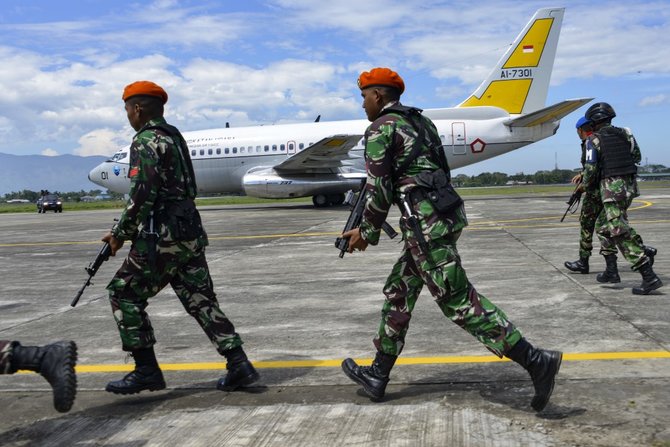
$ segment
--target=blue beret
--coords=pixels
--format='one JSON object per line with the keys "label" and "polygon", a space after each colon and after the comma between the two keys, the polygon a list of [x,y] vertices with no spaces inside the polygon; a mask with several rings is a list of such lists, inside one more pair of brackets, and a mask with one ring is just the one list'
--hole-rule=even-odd
{"label": "blue beret", "polygon": [[589,120],[586,119],[586,117],[580,117],[576,124],[576,128],[580,128],[585,125],[590,123]]}

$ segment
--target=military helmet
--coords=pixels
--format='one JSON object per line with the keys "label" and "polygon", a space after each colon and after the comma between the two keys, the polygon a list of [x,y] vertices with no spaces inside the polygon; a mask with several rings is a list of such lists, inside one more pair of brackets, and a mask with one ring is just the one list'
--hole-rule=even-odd
{"label": "military helmet", "polygon": [[594,123],[598,123],[606,121],[609,121],[616,116],[614,109],[608,103],[602,102],[594,104],[586,111],[585,116],[586,119]]}

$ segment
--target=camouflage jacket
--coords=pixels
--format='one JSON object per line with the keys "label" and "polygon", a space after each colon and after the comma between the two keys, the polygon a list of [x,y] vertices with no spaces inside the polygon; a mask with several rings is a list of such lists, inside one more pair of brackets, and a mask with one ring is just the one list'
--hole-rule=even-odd
{"label": "camouflage jacket", "polygon": [[[599,164],[601,148],[600,140],[597,133],[592,133],[586,141],[586,154],[582,182],[586,190],[600,190],[600,195],[603,202],[607,202],[631,200],[635,197],[639,196],[639,191],[635,175],[616,176],[604,178],[600,178],[600,168]],[[641,152],[636,140],[632,134],[628,129],[624,129],[628,140],[631,145],[631,152],[633,160],[638,165],[641,160]]]}
{"label": "camouflage jacket", "polygon": [[[188,151],[180,134],[176,137],[182,141],[174,141],[172,136],[160,129],[150,129],[150,127],[168,125],[163,117],[148,121],[134,136],[130,149],[130,157],[129,176],[131,185],[129,199],[113,232],[116,238],[122,240],[135,239],[146,224],[152,210],[155,216],[159,215],[168,204],[195,198],[196,194],[195,182],[182,156],[180,145],[184,145],[184,154],[188,158]],[[162,234],[168,234],[164,229],[154,228]]]}
{"label": "camouflage jacket", "polygon": [[[385,220],[392,204],[400,202],[401,198],[417,185],[413,177],[424,171],[434,171],[440,168],[435,155],[431,153],[429,144],[423,144],[419,155],[399,178],[395,178],[397,170],[411,154],[417,132],[405,116],[391,111],[378,117],[365,131],[365,150],[367,177],[366,187],[369,193],[360,227],[361,236],[370,244],[376,245],[379,240],[381,225]],[[419,218],[422,230],[427,240],[440,238],[450,233],[462,230],[468,224],[463,205],[448,217],[438,216],[429,200],[424,200],[413,205],[415,214]],[[439,140],[437,129],[429,118],[422,116],[427,137]],[[400,226],[405,240],[415,239],[401,217]]]}

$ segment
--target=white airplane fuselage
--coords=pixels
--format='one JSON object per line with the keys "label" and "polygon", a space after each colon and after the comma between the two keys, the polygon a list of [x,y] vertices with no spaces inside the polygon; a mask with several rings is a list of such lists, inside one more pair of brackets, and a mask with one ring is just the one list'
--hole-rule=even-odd
{"label": "white airplane fuselage", "polygon": [[[343,162],[342,172],[308,172],[295,175],[275,173],[271,168],[287,158],[328,136],[346,134],[362,135],[369,123],[366,119],[341,121],[291,124],[285,125],[211,129],[184,133],[192,160],[200,193],[242,193],[258,197],[279,198],[309,196],[318,194],[320,188],[331,193],[344,192],[356,185],[365,169],[362,140],[349,151],[351,157]],[[491,107],[462,108],[426,110],[426,115],[444,116],[449,115],[480,115],[482,119],[434,119],[450,166],[455,169],[494,157],[551,136],[556,132],[560,121],[553,121],[531,127],[509,127],[503,123],[512,118],[504,110]],[[114,157],[93,169],[89,176],[90,180],[113,191],[125,193],[129,191],[128,166],[129,158],[127,149],[121,149]],[[341,181],[350,178],[349,182]]]}

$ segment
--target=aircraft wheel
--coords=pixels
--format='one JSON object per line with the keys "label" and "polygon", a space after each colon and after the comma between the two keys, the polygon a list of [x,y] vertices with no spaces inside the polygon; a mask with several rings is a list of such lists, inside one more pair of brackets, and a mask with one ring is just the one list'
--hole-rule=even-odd
{"label": "aircraft wheel", "polygon": [[312,200],[315,207],[319,208],[320,207],[324,207],[328,206],[329,202],[327,196],[323,194],[319,194],[314,196],[313,196]]}

